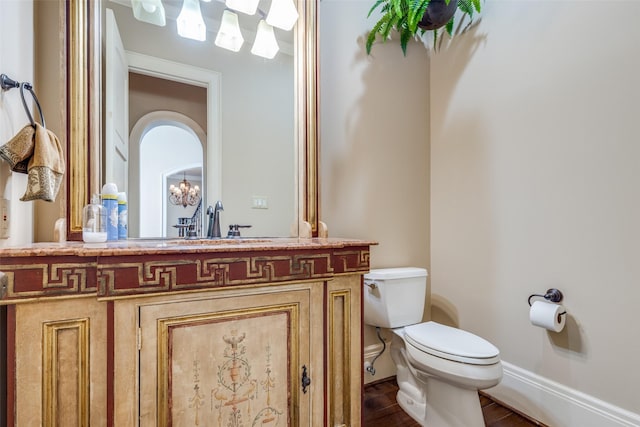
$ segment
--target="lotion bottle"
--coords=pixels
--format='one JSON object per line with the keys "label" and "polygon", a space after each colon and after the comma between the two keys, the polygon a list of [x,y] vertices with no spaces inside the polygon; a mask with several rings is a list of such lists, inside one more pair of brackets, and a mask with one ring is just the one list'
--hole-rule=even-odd
{"label": "lotion bottle", "polygon": [[128,219],[127,198],[125,192],[119,192],[118,195],[118,239],[120,240],[127,239],[128,235]]}
{"label": "lotion bottle", "polygon": [[106,228],[108,241],[118,241],[118,200],[117,202],[118,194],[117,185],[114,183],[108,183],[103,186],[102,193],[102,204],[106,212],[107,218],[107,223]]}

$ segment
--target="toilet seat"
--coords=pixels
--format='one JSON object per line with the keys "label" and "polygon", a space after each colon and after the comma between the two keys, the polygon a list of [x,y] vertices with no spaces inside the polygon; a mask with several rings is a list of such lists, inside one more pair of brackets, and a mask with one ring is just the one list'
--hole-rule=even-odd
{"label": "toilet seat", "polygon": [[404,327],[404,337],[407,343],[422,351],[431,355],[453,361],[475,365],[490,365],[500,362],[499,350],[493,345],[484,339],[466,331],[429,321]]}

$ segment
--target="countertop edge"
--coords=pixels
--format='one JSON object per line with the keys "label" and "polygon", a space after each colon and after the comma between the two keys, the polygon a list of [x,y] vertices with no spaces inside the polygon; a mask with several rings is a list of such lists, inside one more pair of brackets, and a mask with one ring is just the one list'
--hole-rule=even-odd
{"label": "countertop edge", "polygon": [[272,239],[240,239],[237,243],[231,240],[191,241],[176,239],[159,239],[139,240],[133,239],[102,243],[64,242],[46,242],[6,248],[0,248],[0,258],[65,256],[86,257],[156,255],[174,255],[178,253],[189,253],[193,254],[204,253],[260,252],[265,251],[334,249],[378,245],[375,241],[366,240],[335,238],[313,238],[309,239],[295,238],[274,238]]}

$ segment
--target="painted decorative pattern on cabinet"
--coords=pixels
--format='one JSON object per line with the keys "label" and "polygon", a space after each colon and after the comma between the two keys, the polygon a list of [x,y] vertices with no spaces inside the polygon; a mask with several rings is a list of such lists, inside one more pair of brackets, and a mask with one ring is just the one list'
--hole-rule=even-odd
{"label": "painted decorative pattern on cabinet", "polygon": [[7,257],[0,258],[0,269],[6,276],[5,283],[0,284],[0,304],[28,301],[44,297],[66,298],[84,295],[96,295],[100,297],[116,297],[138,294],[162,293],[185,290],[203,290],[219,288],[307,280],[326,279],[338,274],[346,274],[369,271],[369,244],[364,242],[343,247],[333,247],[311,243],[300,244],[303,249],[291,249],[283,242],[284,250],[275,247],[257,249],[240,247],[226,252],[215,250],[208,252],[197,246],[169,247],[162,249],[155,247],[144,248],[128,247],[85,248],[75,245],[37,249],[11,250]]}
{"label": "painted decorative pattern on cabinet", "polygon": [[63,257],[54,257],[30,258],[11,258],[0,264],[0,270],[4,273],[6,278],[0,290],[0,300],[7,300],[37,298],[49,295],[68,296],[93,294],[97,292],[96,270],[97,266],[95,258]]}
{"label": "painted decorative pattern on cabinet", "polygon": [[296,406],[298,391],[292,382],[298,365],[300,307],[295,303],[162,318],[157,320],[158,345],[157,349],[158,389],[157,404],[158,424],[168,426],[199,425],[232,426],[236,427],[260,425],[298,425]]}
{"label": "painted decorative pattern on cabinet", "polygon": [[213,256],[206,254],[187,254],[178,259],[174,257],[156,257],[152,260],[147,260],[143,257],[111,257],[99,260],[98,271],[99,295],[104,297],[155,292],[165,292],[251,285],[293,281],[326,279],[338,274],[367,271],[369,267],[369,251],[367,247],[354,250],[336,253],[328,252],[301,252],[267,254],[263,252],[249,253],[242,256]]}

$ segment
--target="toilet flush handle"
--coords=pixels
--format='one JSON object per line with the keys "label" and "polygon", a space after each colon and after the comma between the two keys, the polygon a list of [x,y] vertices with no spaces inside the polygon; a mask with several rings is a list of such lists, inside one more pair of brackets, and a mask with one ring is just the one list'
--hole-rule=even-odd
{"label": "toilet flush handle", "polygon": [[366,281],[363,283],[371,289],[369,290],[373,290],[377,289],[377,286],[375,282],[372,282]]}

